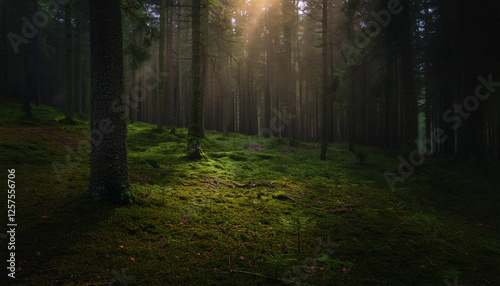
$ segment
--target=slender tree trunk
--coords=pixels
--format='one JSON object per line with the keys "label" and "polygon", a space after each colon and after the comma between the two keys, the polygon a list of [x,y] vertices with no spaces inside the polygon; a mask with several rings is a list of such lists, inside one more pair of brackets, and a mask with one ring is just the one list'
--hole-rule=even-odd
{"label": "slender tree trunk", "polygon": [[90,114],[90,84],[90,51],[89,46],[85,44],[89,39],[89,28],[88,24],[89,20],[89,5],[88,1],[82,1],[81,4],[79,14],[81,17],[80,21],[81,33],[81,41],[82,45],[81,52],[80,84],[81,108],[82,112],[86,114]]}
{"label": "slender tree trunk", "polygon": [[425,67],[425,139],[430,140],[432,140],[431,136],[432,132],[432,119],[434,115],[432,112],[432,103],[431,105],[432,97],[432,88],[433,88],[431,79],[433,78],[431,74],[429,64],[426,64]]}
{"label": "slender tree trunk", "polygon": [[158,131],[162,131],[164,127],[165,111],[166,106],[165,105],[166,81],[165,56],[165,45],[166,31],[165,27],[166,23],[166,0],[160,0],[160,26],[159,49],[159,80],[157,96],[157,127]]}
{"label": "slender tree trunk", "polygon": [[9,84],[8,71],[9,64],[8,57],[8,50],[7,37],[4,36],[8,34],[7,22],[9,24],[7,6],[4,0],[0,0],[0,32],[3,36],[0,40],[0,98],[6,97],[9,93],[8,82]]}
{"label": "slender tree trunk", "polygon": [[73,76],[73,62],[72,58],[73,54],[72,50],[73,46],[72,25],[72,1],[69,1],[65,6],[65,19],[64,23],[65,37],[65,72],[66,80],[65,78],[66,88],[65,92],[66,94],[66,101],[65,120],[69,123],[73,123],[74,103]]}
{"label": "slender tree trunk", "polygon": [[284,28],[283,32],[284,36],[284,74],[283,72],[284,80],[285,97],[287,110],[287,113],[282,115],[287,119],[288,126],[286,127],[288,136],[292,141],[296,139],[296,129],[295,120],[288,118],[296,115],[296,103],[294,86],[295,82],[292,60],[292,37],[293,17],[294,11],[293,2],[289,0],[283,0],[282,7],[283,5]]}
{"label": "slender tree trunk", "polygon": [[321,141],[322,139],[320,158],[322,160],[326,160],[327,151],[328,145],[328,117],[327,113],[328,109],[328,64],[327,60],[328,40],[328,33],[327,29],[328,17],[328,0],[323,0],[323,6],[322,10],[323,14],[322,19],[322,101],[321,99],[322,108],[321,112],[322,120],[321,126],[322,132]]}
{"label": "slender tree trunk", "polygon": [[82,63],[82,76],[81,89],[82,100],[81,104],[83,113],[88,114],[90,113],[90,89],[89,87],[90,83],[89,76],[86,74],[90,74],[90,72],[88,72],[89,64],[89,58],[87,54],[88,50],[86,48],[83,56]]}
{"label": "slender tree trunk", "polygon": [[74,86],[75,102],[75,112],[82,112],[83,108],[82,107],[83,100],[82,85],[82,76],[83,72],[82,67],[82,45],[83,31],[82,26],[83,24],[81,7],[77,6],[77,10],[75,14],[75,22],[76,26],[75,37],[75,47],[74,52],[75,50],[74,67],[75,73],[74,82],[75,88]]}
{"label": "slender tree trunk", "polygon": [[359,108],[361,112],[359,112],[359,118],[360,118],[358,127],[359,127],[360,140],[359,143],[365,145],[367,144],[369,139],[367,133],[369,127],[367,123],[368,118],[367,113],[367,103],[368,99],[367,84],[368,86],[366,72],[367,67],[367,63],[365,61],[360,68],[362,69],[362,73],[361,100],[357,102],[360,105]]}
{"label": "slender tree trunk", "polygon": [[273,68],[272,61],[272,42],[270,30],[267,36],[266,66],[266,80],[264,92],[264,109],[262,125],[262,130],[267,130],[261,132],[264,137],[268,137],[272,136],[272,132],[270,124],[271,120],[271,94],[272,86],[271,88],[273,72],[272,69]]}
{"label": "slender tree trunk", "polygon": [[355,130],[354,109],[354,97],[356,93],[355,87],[354,76],[354,70],[351,74],[350,81],[351,85],[350,86],[350,93],[348,96],[348,127],[348,150],[352,152],[354,151],[354,134]]}
{"label": "slender tree trunk", "polygon": [[168,19],[167,23],[166,40],[166,85],[166,113],[165,118],[167,126],[172,127],[176,126],[176,114],[175,110],[176,102],[175,89],[174,78],[175,74],[174,51],[174,23],[178,23],[176,19],[174,19],[175,15],[172,11],[172,0],[166,0],[166,14]]}
{"label": "slender tree trunk", "polygon": [[[33,40],[33,49],[32,55],[33,59],[31,69],[32,67],[32,85],[33,83],[32,90],[32,98],[37,106],[40,105],[41,100],[40,95],[40,47],[41,49],[40,40],[40,36],[38,33]],[[35,0],[34,7],[34,12],[38,11],[38,4]]]}
{"label": "slender tree trunk", "polygon": [[32,64],[32,56],[29,50],[29,46],[26,46],[20,49],[22,50],[22,55],[19,56],[23,58],[23,67],[22,71],[23,75],[23,80],[18,81],[19,85],[23,85],[24,86],[19,86],[19,90],[23,96],[23,110],[27,119],[31,119],[33,117],[32,113],[31,104],[31,98],[33,93],[32,88],[33,88],[32,83],[32,72],[31,68]]}
{"label": "slender tree trunk", "polygon": [[[136,99],[140,98],[138,97],[143,98],[144,94],[138,94],[143,92],[143,90],[136,90],[136,88],[139,88],[140,79],[140,75],[139,68],[135,65],[132,69],[132,74],[131,76],[132,80],[132,84],[130,92],[130,100],[129,98],[130,106],[130,121],[134,122],[141,119],[139,113],[143,104]],[[142,33],[136,28],[132,33],[131,40],[133,45],[139,45],[141,41],[142,37]]]}
{"label": "slender tree trunk", "polygon": [[91,127],[92,137],[90,194],[93,199],[124,203],[130,203],[132,199],[130,189],[126,139],[127,131],[125,112],[116,112],[127,107],[120,100],[124,90],[123,45],[120,0],[90,0],[91,61],[92,79],[92,102]]}
{"label": "slender tree trunk", "polygon": [[[23,109],[26,118],[30,119],[32,118],[31,101],[33,93],[32,90],[33,85],[32,80],[32,55],[30,52],[30,45],[26,45],[21,48],[21,52],[19,56],[23,59],[23,80],[17,82],[21,85],[22,84],[23,86],[19,88],[23,97]],[[19,1],[21,7],[27,8],[25,1]],[[29,2],[28,10],[32,8]],[[25,11],[21,9],[20,11],[21,13]]]}
{"label": "slender tree trunk", "polygon": [[201,104],[200,115],[201,121],[199,133],[199,138],[204,138],[205,136],[204,128],[205,124],[205,95],[206,91],[205,86],[208,86],[209,78],[208,50],[209,36],[208,30],[209,28],[209,11],[208,6],[210,1],[205,0],[201,0],[200,7],[201,5],[200,16],[200,43],[201,71],[201,87],[200,106]]}

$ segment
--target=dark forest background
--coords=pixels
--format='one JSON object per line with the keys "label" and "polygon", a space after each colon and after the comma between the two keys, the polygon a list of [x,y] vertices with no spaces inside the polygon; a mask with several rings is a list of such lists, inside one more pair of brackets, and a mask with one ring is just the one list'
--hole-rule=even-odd
{"label": "dark forest background", "polygon": [[[429,0],[425,1],[256,1],[221,0],[204,2],[201,7],[200,28],[202,38],[200,42],[203,94],[203,125],[205,129],[280,137],[308,141],[349,142],[351,149],[354,143],[401,151],[408,156],[414,150],[427,151],[433,145],[433,152],[446,154],[465,161],[476,160],[481,162],[499,158],[500,116],[498,112],[500,102],[496,90],[500,87],[499,34],[500,29],[499,2],[494,0],[474,1]],[[1,55],[0,73],[1,97],[24,101],[26,114],[30,113],[30,103],[43,104],[64,108],[68,118],[75,112],[90,113],[90,43],[88,1],[16,1],[2,0],[1,5]],[[129,108],[128,119],[173,127],[186,127],[190,123],[192,88],[192,1],[173,0],[161,1],[128,1],[122,1],[125,74],[125,100]],[[439,138],[446,138],[442,143],[431,144]]]}
{"label": "dark forest background", "polygon": [[500,121],[500,0],[194,0],[39,0],[0,0],[0,175],[3,188],[7,188],[7,219],[16,226],[0,234],[0,259],[10,267],[0,267],[0,281],[22,285],[500,285],[499,193]]}

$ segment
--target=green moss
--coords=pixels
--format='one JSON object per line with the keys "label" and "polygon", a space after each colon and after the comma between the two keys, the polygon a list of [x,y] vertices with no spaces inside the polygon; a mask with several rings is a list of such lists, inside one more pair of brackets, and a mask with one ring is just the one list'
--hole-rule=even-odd
{"label": "green moss", "polygon": [[[0,160],[15,165],[19,187],[16,210],[20,222],[17,231],[19,246],[15,254],[21,264],[17,285],[105,285],[120,278],[131,285],[276,285],[288,273],[296,281],[313,285],[415,285],[443,285],[443,278],[453,282],[456,276],[463,285],[498,284],[497,265],[490,260],[500,253],[500,240],[498,236],[498,165],[489,170],[436,157],[392,193],[387,186],[382,172],[397,168],[398,162],[386,157],[384,150],[356,145],[357,150],[369,156],[363,164],[341,143],[330,144],[328,161],[320,161],[314,143],[296,142],[291,147],[287,140],[230,133],[228,137],[209,130],[201,143],[210,158],[192,161],[185,158],[187,129],[178,128],[175,134],[151,132],[155,125],[138,122],[128,125],[128,140],[131,183],[130,194],[115,200],[134,201],[127,205],[97,202],[89,198],[90,162],[87,158],[64,174],[59,182],[49,165],[53,162],[66,163],[66,146],[75,146],[84,136],[79,134],[89,125],[82,117],[82,123],[74,126],[42,125],[36,127],[10,122],[0,127]],[[93,194],[96,199],[110,192],[101,189]],[[253,144],[264,146],[262,151],[247,150]],[[345,210],[340,212],[321,211],[317,209]],[[46,119],[54,115],[47,111]]]}
{"label": "green moss", "polygon": [[247,160],[247,156],[241,152],[233,152],[228,155],[229,158],[235,161],[245,161]]}

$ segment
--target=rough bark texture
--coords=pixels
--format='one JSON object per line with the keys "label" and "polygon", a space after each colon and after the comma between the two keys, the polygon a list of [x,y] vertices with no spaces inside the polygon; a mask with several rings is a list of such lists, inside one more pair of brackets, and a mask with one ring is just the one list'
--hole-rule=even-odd
{"label": "rough bark texture", "polygon": [[201,9],[201,5],[200,1],[192,1],[192,39],[193,43],[192,48],[192,87],[191,120],[188,132],[187,157],[193,159],[198,159],[204,156],[201,148],[201,144],[200,139],[204,137],[202,112],[203,108],[203,92],[201,62],[201,29],[200,25]]}
{"label": "rough bark texture", "polygon": [[124,90],[124,84],[122,42],[122,32],[120,0],[109,0],[105,1],[95,0],[90,0],[91,61],[92,79],[91,103],[92,107],[91,123],[92,139],[90,194],[94,199],[114,202],[127,203],[131,202],[129,175],[127,157],[125,112],[121,112],[125,107],[121,102],[120,98]]}

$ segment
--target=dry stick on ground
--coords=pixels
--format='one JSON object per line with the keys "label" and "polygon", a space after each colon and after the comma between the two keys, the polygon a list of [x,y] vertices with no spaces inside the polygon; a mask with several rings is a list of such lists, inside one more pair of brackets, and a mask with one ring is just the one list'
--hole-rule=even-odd
{"label": "dry stick on ground", "polygon": [[76,229],[67,234],[66,235],[66,236],[70,237],[74,236],[72,235],[81,229],[82,228],[77,228],[79,229]]}
{"label": "dry stick on ground", "polygon": [[[237,270],[233,270],[229,273],[238,273],[252,275],[260,277],[271,280],[280,281],[278,282],[283,282],[283,280],[278,278],[272,277],[258,273],[251,272],[235,269]],[[308,284],[301,281],[301,285],[310,285],[312,284]]]}
{"label": "dry stick on ground", "polygon": [[101,238],[93,236],[92,234],[88,233],[86,235],[91,237],[96,240],[99,241],[101,240]]}
{"label": "dry stick on ground", "polygon": [[345,213],[353,210],[353,207],[358,205],[360,204],[351,204],[346,207],[348,208],[336,209],[330,209],[332,208],[327,209],[310,206],[293,198],[289,195],[285,193],[284,195],[289,199],[308,208],[309,208],[321,211],[328,212],[341,213]]}

